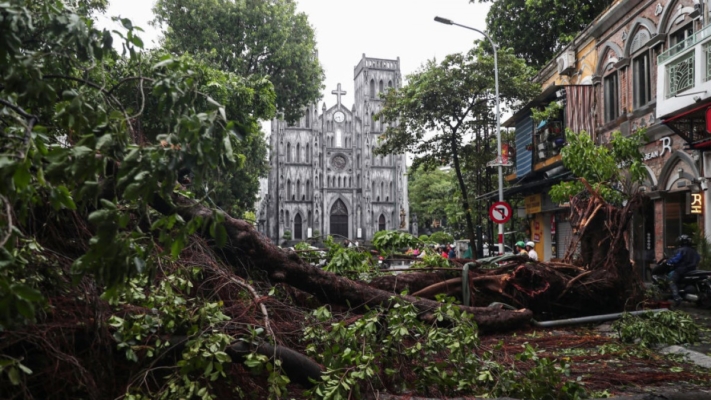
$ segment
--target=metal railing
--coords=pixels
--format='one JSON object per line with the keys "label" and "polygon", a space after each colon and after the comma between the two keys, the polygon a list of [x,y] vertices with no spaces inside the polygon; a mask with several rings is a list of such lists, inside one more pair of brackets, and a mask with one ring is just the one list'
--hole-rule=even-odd
{"label": "metal railing", "polygon": [[686,39],[676,44],[658,56],[658,64],[661,64],[666,61],[672,58],[678,54],[702,41],[711,37],[711,25],[707,25],[707,26],[700,30],[694,33]]}
{"label": "metal railing", "polygon": [[666,93],[666,97],[669,98],[684,90],[688,89],[694,86],[695,70],[695,62],[694,51],[688,53],[682,58],[676,61],[672,64],[666,66],[667,81],[668,85]]}

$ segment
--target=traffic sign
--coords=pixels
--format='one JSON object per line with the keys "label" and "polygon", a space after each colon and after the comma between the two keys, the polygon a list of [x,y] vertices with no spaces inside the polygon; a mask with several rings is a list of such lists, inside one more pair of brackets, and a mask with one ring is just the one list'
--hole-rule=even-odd
{"label": "traffic sign", "polygon": [[490,218],[496,223],[501,224],[508,222],[512,216],[512,208],[507,202],[503,201],[498,201],[493,204],[490,208],[489,213]]}

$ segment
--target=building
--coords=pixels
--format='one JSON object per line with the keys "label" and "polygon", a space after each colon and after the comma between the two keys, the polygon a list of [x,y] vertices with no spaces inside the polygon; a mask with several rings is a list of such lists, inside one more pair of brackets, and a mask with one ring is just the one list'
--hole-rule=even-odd
{"label": "building", "polygon": [[[528,110],[556,101],[563,105],[559,122],[563,128],[584,128],[599,145],[606,145],[616,130],[626,136],[640,128],[646,128],[648,142],[642,146],[648,177],[635,189],[648,193],[648,201],[634,216],[629,239],[631,254],[643,275],[646,267],[672,248],[677,235],[710,226],[705,174],[711,167],[704,151],[711,147],[711,136],[706,120],[711,108],[711,35],[708,12],[695,0],[619,0],[594,21],[540,73],[538,79],[544,85],[542,94],[516,113],[505,125],[516,128],[516,174],[508,179],[515,183],[508,194],[521,193],[527,195],[527,213],[533,214],[531,232],[540,236],[545,244],[542,254],[546,260],[562,256],[569,236],[564,217],[566,209],[547,200],[546,189],[557,180],[570,178],[556,156],[555,143],[565,144],[565,139],[543,140],[547,123],[533,126]],[[540,145],[547,151],[538,153]]]}
{"label": "building", "polygon": [[354,87],[355,103],[348,109],[341,101],[341,96],[345,94],[340,85],[333,92],[336,102],[329,107],[324,101],[320,114],[316,103],[307,108],[299,121],[292,125],[277,119],[273,120],[270,138],[270,169],[267,194],[263,196],[258,212],[258,229],[275,242],[288,238],[299,240],[322,235],[332,235],[337,238],[370,239],[379,230],[409,230],[409,214],[405,155],[375,156],[372,151],[377,147],[379,138],[388,125],[374,118],[384,104],[379,95],[388,89],[401,87],[400,58],[393,60],[369,58],[364,55],[354,69]]}

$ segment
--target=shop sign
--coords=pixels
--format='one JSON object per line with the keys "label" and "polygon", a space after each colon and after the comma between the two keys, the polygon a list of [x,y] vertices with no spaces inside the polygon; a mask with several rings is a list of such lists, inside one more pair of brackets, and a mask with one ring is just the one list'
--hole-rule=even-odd
{"label": "shop sign", "polygon": [[702,194],[700,193],[692,193],[691,196],[691,206],[690,204],[691,210],[691,214],[702,214],[703,212],[703,203]]}
{"label": "shop sign", "polygon": [[671,145],[672,147],[672,138],[668,136],[662,138],[657,141],[661,143],[661,149],[657,149],[651,152],[644,154],[644,161],[654,159],[663,156],[667,151],[670,153],[673,151]]}
{"label": "shop sign", "polygon": [[533,225],[532,240],[537,243],[540,242],[543,235],[543,227],[539,220],[534,220]]}
{"label": "shop sign", "polygon": [[524,202],[526,214],[535,214],[541,212],[542,206],[541,194],[534,194],[536,195],[525,196]]}

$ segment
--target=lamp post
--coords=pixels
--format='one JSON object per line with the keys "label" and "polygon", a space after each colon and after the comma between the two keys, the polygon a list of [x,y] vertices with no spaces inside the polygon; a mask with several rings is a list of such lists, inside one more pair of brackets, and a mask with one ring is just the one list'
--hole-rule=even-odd
{"label": "lamp post", "polygon": [[[451,20],[439,17],[435,17],[434,20],[444,24],[457,26],[477,32],[485,36],[491,44],[494,54],[495,89],[496,99],[496,128],[497,150],[498,184],[498,193],[499,201],[504,201],[503,191],[502,148],[500,126],[500,110],[499,87],[498,72],[497,47],[488,34],[478,29],[456,23]],[[498,224],[499,248],[500,254],[504,254],[504,245],[503,240],[504,228],[504,224]]]}

